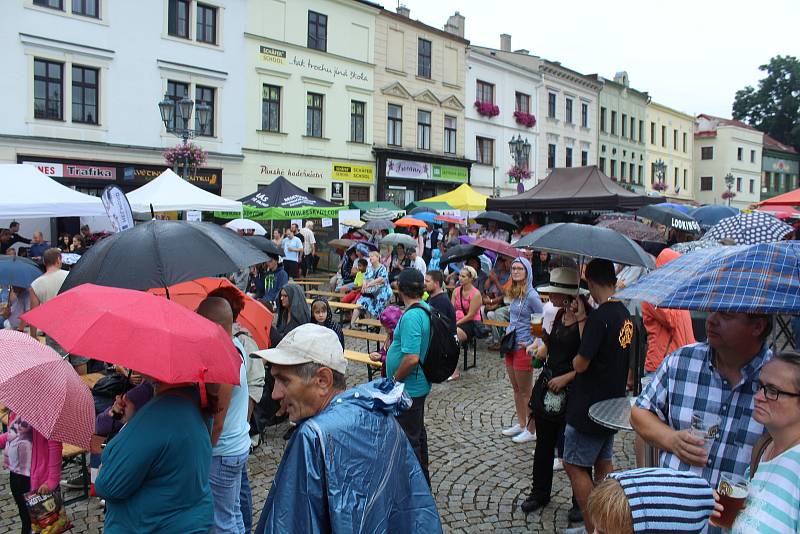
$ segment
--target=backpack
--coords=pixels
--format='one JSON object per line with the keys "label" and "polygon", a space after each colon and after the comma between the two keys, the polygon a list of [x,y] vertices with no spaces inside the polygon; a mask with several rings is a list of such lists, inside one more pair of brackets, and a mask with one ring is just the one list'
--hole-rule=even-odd
{"label": "backpack", "polygon": [[428,309],[416,303],[409,307],[407,311],[416,308],[422,309],[430,317],[430,337],[428,349],[424,360],[421,365],[425,378],[431,383],[442,383],[453,374],[459,362],[461,352],[457,337],[454,333],[456,329],[452,322],[433,308]]}

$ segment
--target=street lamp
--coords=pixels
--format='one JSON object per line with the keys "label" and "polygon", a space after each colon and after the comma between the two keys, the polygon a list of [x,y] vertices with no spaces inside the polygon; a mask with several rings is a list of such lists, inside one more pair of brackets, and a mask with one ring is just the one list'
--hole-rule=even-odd
{"label": "street lamp", "polygon": [[[166,93],[164,99],[158,103],[159,111],[167,132],[181,138],[184,146],[188,145],[188,140],[204,133],[211,117],[211,108],[208,104],[201,102],[195,106],[195,102],[186,96],[177,101]],[[198,129],[189,128],[193,108],[196,114]],[[188,172],[188,158],[184,158],[182,170],[182,177],[186,180]]]}
{"label": "street lamp", "polygon": [[[510,153],[518,172],[526,171],[526,177],[530,177],[528,172],[529,160],[531,145],[527,139],[523,139],[519,133],[514,139],[513,135],[509,145]],[[518,184],[517,189],[519,194],[524,191],[524,187],[521,176],[517,176]]]}
{"label": "street lamp", "polygon": [[729,207],[731,203],[732,193],[732,189],[734,182],[734,176],[730,172],[724,177],[724,181],[728,191],[727,197],[728,205]]}

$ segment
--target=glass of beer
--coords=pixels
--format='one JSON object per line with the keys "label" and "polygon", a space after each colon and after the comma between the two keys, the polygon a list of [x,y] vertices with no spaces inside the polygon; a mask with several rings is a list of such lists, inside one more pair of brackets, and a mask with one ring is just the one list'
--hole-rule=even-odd
{"label": "glass of beer", "polygon": [[531,325],[531,334],[536,337],[541,337],[543,332],[542,333],[543,314],[536,313],[531,315],[530,323]]}
{"label": "glass of beer", "polygon": [[698,412],[693,412],[692,417],[690,431],[692,435],[704,441],[703,448],[707,455],[709,454],[714,441],[718,436],[720,432],[720,419],[712,416],[708,416]]}
{"label": "glass of beer", "polygon": [[749,482],[745,477],[730,473],[722,473],[718,487],[719,501],[724,509],[720,518],[710,521],[716,526],[728,529],[732,527],[738,514],[744,507],[749,491]]}

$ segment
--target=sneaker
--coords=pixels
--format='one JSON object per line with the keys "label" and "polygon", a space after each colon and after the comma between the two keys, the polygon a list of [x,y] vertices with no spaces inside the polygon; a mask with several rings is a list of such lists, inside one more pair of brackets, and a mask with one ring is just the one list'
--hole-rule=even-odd
{"label": "sneaker", "polygon": [[516,443],[525,443],[537,440],[536,439],[536,434],[529,431],[525,428],[521,433],[512,438],[512,441]]}
{"label": "sneaker", "polygon": [[518,423],[513,426],[503,430],[501,433],[505,436],[510,437],[515,436],[519,434],[523,431],[523,427]]}
{"label": "sneaker", "polygon": [[553,466],[553,471],[562,471],[564,468],[562,460],[558,458],[557,457],[554,461]]}

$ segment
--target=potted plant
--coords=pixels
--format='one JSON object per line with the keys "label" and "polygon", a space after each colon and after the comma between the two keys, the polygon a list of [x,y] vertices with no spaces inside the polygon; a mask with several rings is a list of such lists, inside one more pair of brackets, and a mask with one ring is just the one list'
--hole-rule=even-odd
{"label": "potted plant", "polygon": [[207,152],[197,145],[192,142],[187,144],[179,144],[174,147],[166,149],[163,153],[164,158],[167,164],[171,166],[176,173],[179,174],[179,167],[185,165],[190,167],[190,172],[195,172],[196,168],[203,165],[206,161],[207,156]]}
{"label": "potted plant", "polygon": [[666,183],[659,180],[659,181],[654,182],[652,188],[656,191],[664,193],[668,188],[667,184]]}
{"label": "potted plant", "polygon": [[499,107],[491,102],[483,102],[476,99],[474,106],[479,115],[491,118],[492,117],[498,116],[500,112]]}
{"label": "potted plant", "polygon": [[515,179],[517,182],[517,189],[518,193],[524,192],[524,188],[523,181],[531,178],[531,174],[530,170],[525,167],[516,165],[509,169],[507,173],[509,177]]}
{"label": "potted plant", "polygon": [[531,128],[536,125],[536,120],[535,116],[529,113],[522,111],[515,111],[513,115],[517,123],[526,127]]}

